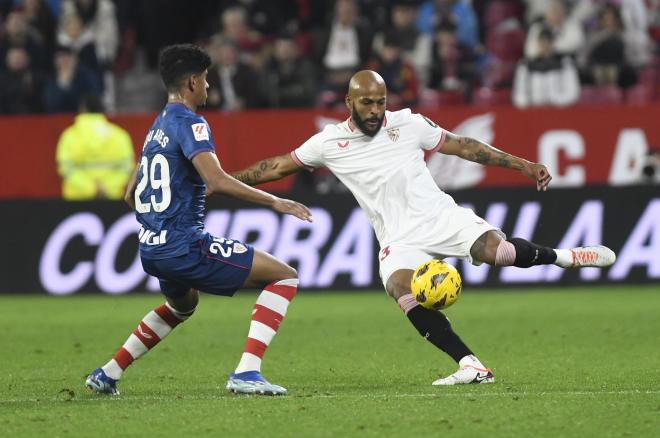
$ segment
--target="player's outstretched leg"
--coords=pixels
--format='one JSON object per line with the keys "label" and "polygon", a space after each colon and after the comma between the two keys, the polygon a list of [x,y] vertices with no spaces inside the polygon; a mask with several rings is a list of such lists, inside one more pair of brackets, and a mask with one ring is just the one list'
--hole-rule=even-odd
{"label": "player's outstretched leg", "polygon": [[483,234],[473,245],[471,249],[471,254],[474,260],[498,266],[513,266],[525,268],[537,265],[553,264],[565,268],[598,267],[609,267],[616,261],[616,254],[610,249],[602,245],[589,246],[566,249],[555,249],[539,245],[520,238],[512,238],[505,240],[497,233],[492,230]]}
{"label": "player's outstretched leg", "polygon": [[287,390],[281,386],[269,383],[261,374],[261,363],[266,350],[274,337],[286,313],[289,304],[296,294],[298,283],[297,274],[294,269],[262,251],[255,250],[253,264],[244,288],[262,288],[252,312],[252,316],[248,336],[244,350],[238,365],[227,381],[226,389],[233,393],[244,394],[273,395],[287,395]]}
{"label": "player's outstretched leg", "polygon": [[389,295],[395,298],[409,320],[418,331],[420,335],[453,358],[459,364],[459,370],[445,378],[434,381],[432,385],[449,385],[479,383],[494,383],[494,378],[491,370],[485,367],[467,346],[453,330],[449,321],[441,312],[424,308],[411,296],[410,285],[413,271],[406,269],[396,270],[388,279],[386,288]]}
{"label": "player's outstretched leg", "polygon": [[198,302],[198,291],[191,289],[187,294],[180,298],[167,298],[168,302],[156,308],[147,314],[111,360],[103,366],[94,370],[87,378],[85,384],[88,389],[97,393],[115,395],[119,395],[117,384],[125,369],[134,361],[145,354],[169,334],[173,329],[192,315]]}

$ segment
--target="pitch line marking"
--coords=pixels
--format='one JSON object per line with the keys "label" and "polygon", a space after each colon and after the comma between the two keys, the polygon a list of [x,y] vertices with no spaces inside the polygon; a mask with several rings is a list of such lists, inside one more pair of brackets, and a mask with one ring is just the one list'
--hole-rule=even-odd
{"label": "pitch line marking", "polygon": [[[621,395],[651,395],[660,394],[660,390],[622,390],[618,391],[568,391],[546,392],[491,392],[443,393],[407,394],[403,393],[393,394],[349,394],[343,395],[329,394],[292,395],[281,397],[273,397],[280,400],[313,399],[339,399],[343,398],[350,399],[412,398],[470,398],[507,396],[530,397],[575,396]],[[248,397],[239,395],[224,394],[215,396],[175,395],[170,397],[154,396],[135,396],[117,397],[107,396],[87,398],[75,398],[68,400],[61,400],[56,397],[36,399],[0,399],[0,404],[23,403],[62,402],[133,401],[178,401],[223,400]]]}

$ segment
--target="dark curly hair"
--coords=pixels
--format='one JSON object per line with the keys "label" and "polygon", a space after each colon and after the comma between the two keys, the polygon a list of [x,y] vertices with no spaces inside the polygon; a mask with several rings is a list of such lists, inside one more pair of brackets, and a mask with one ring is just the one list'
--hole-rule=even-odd
{"label": "dark curly hair", "polygon": [[192,44],[178,44],[166,47],[162,52],[160,56],[159,67],[159,71],[164,84],[168,91],[173,91],[178,89],[185,78],[191,75],[203,73],[211,64],[211,60],[208,54],[201,48]]}

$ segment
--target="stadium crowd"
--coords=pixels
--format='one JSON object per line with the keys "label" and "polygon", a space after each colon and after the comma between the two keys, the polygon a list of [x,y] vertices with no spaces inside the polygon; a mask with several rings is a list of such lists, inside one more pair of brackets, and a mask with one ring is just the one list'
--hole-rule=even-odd
{"label": "stadium crowd", "polygon": [[584,103],[646,103],[660,98],[660,0],[213,0],[0,0],[0,114],[76,112],[84,95],[97,95],[109,112],[153,111],[162,106],[164,93],[155,67],[161,47],[178,42],[195,42],[208,48],[215,65],[210,69],[208,107],[226,111],[254,108],[331,107],[343,104],[347,79],[361,68],[377,70],[387,81],[389,109],[406,106],[514,104],[519,107],[546,105],[563,106]]}

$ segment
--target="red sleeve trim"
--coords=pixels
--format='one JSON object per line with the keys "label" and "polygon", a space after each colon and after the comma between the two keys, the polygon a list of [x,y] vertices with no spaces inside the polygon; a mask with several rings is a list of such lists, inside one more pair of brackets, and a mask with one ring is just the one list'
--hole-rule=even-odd
{"label": "red sleeve trim", "polygon": [[445,141],[446,137],[446,132],[443,128],[442,133],[437,145],[429,152],[433,153],[438,152],[442,147]]}
{"label": "red sleeve trim", "polygon": [[315,168],[310,166],[305,165],[297,156],[295,152],[295,150],[292,150],[290,154],[294,162],[300,167],[311,172],[312,172],[316,169]]}

